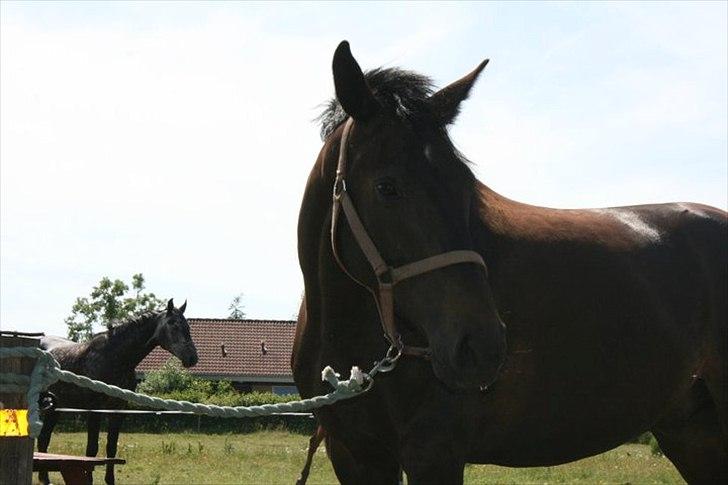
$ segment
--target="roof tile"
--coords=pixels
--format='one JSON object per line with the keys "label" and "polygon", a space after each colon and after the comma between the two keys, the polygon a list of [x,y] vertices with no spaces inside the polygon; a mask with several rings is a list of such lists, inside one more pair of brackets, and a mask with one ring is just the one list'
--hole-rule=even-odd
{"label": "roof tile", "polygon": [[[287,320],[245,320],[223,319],[198,319],[190,318],[188,321],[192,338],[198,351],[199,361],[196,366],[189,369],[192,374],[202,376],[208,375],[238,377],[292,377],[290,358],[293,346],[296,322]],[[159,369],[172,355],[158,346],[137,367],[136,372],[146,372]],[[261,341],[265,342],[266,354],[262,352]],[[220,347],[225,344],[225,357]]]}

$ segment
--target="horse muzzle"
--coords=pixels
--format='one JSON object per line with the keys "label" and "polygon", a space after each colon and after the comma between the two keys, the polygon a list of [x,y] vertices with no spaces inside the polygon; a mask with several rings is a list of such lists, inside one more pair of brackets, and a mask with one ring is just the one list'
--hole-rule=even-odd
{"label": "horse muzzle", "polygon": [[184,367],[187,368],[195,366],[198,362],[198,355],[196,349],[192,348],[192,349],[184,353],[183,358],[179,360],[181,360]]}
{"label": "horse muzzle", "polygon": [[500,323],[498,330],[491,336],[487,338],[465,334],[461,336],[450,346],[437,345],[432,347],[432,364],[435,376],[449,388],[455,390],[474,390],[489,386],[496,380],[506,358],[506,348],[505,327]]}

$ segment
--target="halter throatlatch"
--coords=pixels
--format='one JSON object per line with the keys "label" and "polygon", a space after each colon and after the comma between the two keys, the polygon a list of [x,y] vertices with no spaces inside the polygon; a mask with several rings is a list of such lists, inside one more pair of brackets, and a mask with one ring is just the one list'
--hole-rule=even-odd
{"label": "halter throatlatch", "polygon": [[[333,200],[331,234],[331,243],[333,254],[339,266],[349,277],[368,290],[374,298],[386,338],[391,345],[387,355],[394,364],[401,354],[429,358],[430,348],[404,345],[395,324],[393,291],[396,284],[409,278],[455,264],[468,263],[479,264],[487,272],[487,267],[480,254],[471,250],[458,250],[446,252],[397,267],[392,267],[386,263],[364,227],[348,193],[345,179],[347,158],[347,143],[353,121],[350,117],[345,124],[341,138],[336,177],[333,188]],[[377,286],[373,288],[354,277],[345,267],[337,252],[336,239],[336,231],[339,215],[342,210],[357,243],[372,268],[377,280]]]}

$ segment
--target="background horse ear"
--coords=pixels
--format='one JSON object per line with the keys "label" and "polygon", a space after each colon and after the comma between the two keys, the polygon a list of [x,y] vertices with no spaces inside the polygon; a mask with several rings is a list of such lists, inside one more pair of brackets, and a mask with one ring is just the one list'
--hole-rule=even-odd
{"label": "background horse ear", "polygon": [[460,109],[460,103],[467,98],[471,89],[481,72],[490,60],[486,59],[474,70],[462,78],[443,88],[432,95],[427,101],[433,112],[440,120],[443,125],[447,125],[453,122],[458,114]]}
{"label": "background horse ear", "polygon": [[186,308],[187,302],[187,300],[185,300],[185,301],[181,307],[179,309],[180,313],[184,314]]}
{"label": "background horse ear", "polygon": [[167,313],[171,314],[174,310],[174,307],[173,298],[171,299],[169,299],[167,305]]}
{"label": "background horse ear", "polygon": [[352,55],[347,41],[342,41],[335,51],[332,64],[336,96],[345,112],[355,120],[364,120],[373,115],[379,108],[379,104],[374,97],[365,80],[362,70]]}

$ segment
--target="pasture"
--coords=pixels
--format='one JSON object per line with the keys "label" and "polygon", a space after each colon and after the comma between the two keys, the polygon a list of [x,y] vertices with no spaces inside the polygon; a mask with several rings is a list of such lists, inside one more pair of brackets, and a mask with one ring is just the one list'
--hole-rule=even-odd
{"label": "pasture", "polygon": [[[117,468],[116,476],[119,484],[294,484],[304,460],[308,436],[282,431],[260,431],[255,433],[231,435],[214,435],[187,433],[159,434],[135,433],[122,433],[120,437],[119,456],[127,460],[127,464]],[[557,467],[543,467],[515,469],[495,466],[468,465],[465,470],[465,484],[598,483],[611,484],[680,484],[684,483],[670,462],[662,456],[653,455],[648,445],[628,444],[604,454]],[[56,433],[51,444],[51,451],[83,455],[86,433]],[[315,458],[308,484],[337,483],[333,471],[322,447]],[[94,476],[95,483],[103,483],[103,469],[98,469]],[[61,484],[60,475],[51,473],[51,481]]]}

